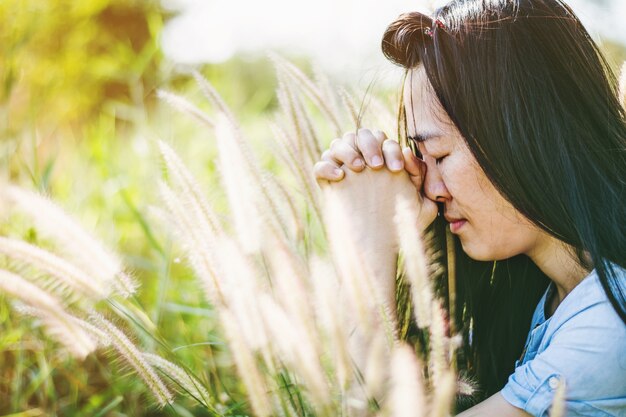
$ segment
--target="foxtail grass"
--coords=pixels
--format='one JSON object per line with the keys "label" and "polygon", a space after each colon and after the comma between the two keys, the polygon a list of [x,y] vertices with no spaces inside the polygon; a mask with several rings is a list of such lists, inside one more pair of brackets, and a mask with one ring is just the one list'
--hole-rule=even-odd
{"label": "foxtail grass", "polygon": [[157,93],[157,97],[165,102],[175,109],[179,111],[190,115],[207,127],[213,129],[215,125],[214,121],[208,117],[208,115],[186,99],[173,93],[163,90],[159,90]]}
{"label": "foxtail grass", "polygon": [[413,301],[415,320],[419,328],[428,328],[432,322],[432,311],[431,307],[433,302],[434,296],[424,249],[417,221],[419,214],[418,210],[405,199],[398,199],[397,203],[396,228],[400,243],[400,247],[404,255],[404,264],[406,275],[410,284],[411,292],[411,296]]}
{"label": "foxtail grass", "polygon": [[169,379],[181,390],[186,394],[190,396],[203,405],[208,409],[212,409],[210,395],[201,382],[197,380],[194,376],[177,365],[167,360],[160,356],[151,353],[143,352],[142,356],[150,366],[159,370],[165,377]]}
{"label": "foxtail grass", "polygon": [[110,288],[105,287],[102,282],[93,279],[86,273],[64,259],[50,252],[33,245],[20,240],[0,237],[0,253],[10,259],[14,264],[16,263],[33,267],[43,274],[44,280],[53,284],[58,287],[60,286],[63,294],[70,292],[73,299],[78,299],[81,297],[87,297],[92,300],[99,300],[107,297],[110,293]]}
{"label": "foxtail grass", "polygon": [[270,57],[274,62],[277,67],[277,71],[280,78],[284,79],[289,78],[293,83],[298,85],[302,90],[315,104],[324,114],[331,125],[334,129],[336,135],[339,136],[342,132],[342,125],[336,115],[336,108],[331,107],[327,103],[332,103],[333,99],[327,99],[324,93],[297,67],[283,58],[273,53]]}
{"label": "foxtail grass", "polygon": [[100,330],[105,333],[112,346],[127,365],[133,368],[138,376],[144,381],[146,385],[152,393],[159,406],[163,407],[169,404],[173,401],[173,396],[139,349],[135,345],[122,330],[99,314],[94,312],[90,317],[92,324]]}
{"label": "foxtail grass", "polygon": [[[319,116],[336,135],[367,123],[369,112],[345,91],[335,93],[319,75],[315,83],[299,69],[279,56],[273,56],[279,80],[277,114],[271,117],[270,127],[284,178],[265,169],[227,104],[199,72],[192,75],[213,110],[209,113],[174,93],[162,91],[158,96],[171,107],[199,121],[216,144],[221,190],[226,198],[225,209],[208,199],[191,171],[169,143],[155,142],[165,168],[163,180],[156,183],[164,210],[160,216],[175,238],[174,253],[184,253],[206,305],[185,307],[186,311],[210,312],[209,325],[220,344],[218,358],[210,364],[218,373],[209,378],[193,374],[159,335],[159,322],[151,323],[138,303],[115,295],[129,296],[136,290],[119,257],[84,230],[76,221],[47,198],[13,187],[4,195],[61,249],[59,254],[21,241],[0,237],[0,253],[17,271],[30,269],[44,273],[47,279],[22,277],[14,271],[0,271],[0,289],[21,303],[23,311],[40,319],[60,344],[81,359],[97,348],[106,349],[143,381],[158,407],[174,403],[174,392],[188,397],[213,414],[250,414],[258,416],[450,416],[456,393],[471,395],[474,391],[471,381],[456,376],[454,351],[461,345],[459,336],[449,329],[449,316],[435,292],[433,282],[444,270],[429,250],[429,238],[421,235],[418,208],[413,202],[398,200],[394,225],[409,287],[406,300],[414,314],[412,321],[428,342],[416,347],[401,340],[392,281],[382,283],[354,237],[349,209],[338,196],[318,187],[311,169],[325,144],[316,128]],[[374,96],[366,102],[378,116],[391,118]],[[227,379],[227,399],[217,396],[220,375]],[[118,326],[107,318],[113,310],[126,321]],[[213,344],[211,339],[184,347],[197,348]],[[228,402],[231,409],[226,411],[219,402]],[[85,300],[75,303],[70,300],[78,295]]]}
{"label": "foxtail grass", "polygon": [[421,366],[415,353],[410,346],[403,344],[399,344],[394,350],[391,365],[391,377],[392,385],[389,406],[390,415],[394,417],[425,417],[428,404],[424,387],[424,382],[422,378]]}
{"label": "foxtail grass", "polygon": [[65,310],[62,301],[36,286],[20,276],[5,270],[0,270],[0,289],[25,305],[17,310],[40,319],[44,326],[48,335],[66,348],[68,352],[78,359],[83,359],[96,349],[96,343],[88,335]]}
{"label": "foxtail grass", "polygon": [[622,108],[623,106],[626,110],[626,61],[622,66],[621,74],[619,80],[619,98],[622,104]]}
{"label": "foxtail grass", "polygon": [[66,253],[67,257],[83,269],[93,279],[98,280],[100,285],[104,288],[110,287],[118,294],[124,297],[129,297],[136,291],[137,283],[125,272],[121,261],[115,254],[89,233],[70,215],[49,199],[39,194],[14,186],[10,186],[3,190],[5,200],[12,206],[12,210],[28,215],[32,220],[40,233],[44,233],[48,237]]}

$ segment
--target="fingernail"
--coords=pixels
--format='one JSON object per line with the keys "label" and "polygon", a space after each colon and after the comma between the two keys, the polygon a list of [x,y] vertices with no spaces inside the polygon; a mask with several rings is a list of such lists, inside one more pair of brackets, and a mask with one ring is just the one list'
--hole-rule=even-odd
{"label": "fingernail", "polygon": [[356,158],[353,162],[353,166],[358,167],[360,167],[359,168],[364,166],[364,163],[360,158]]}
{"label": "fingernail", "polygon": [[343,170],[339,169],[334,169],[333,172],[336,177],[341,177],[343,174]]}
{"label": "fingernail", "polygon": [[401,170],[402,168],[402,164],[400,161],[396,160],[390,163],[390,168],[393,170]]}
{"label": "fingernail", "polygon": [[383,163],[383,161],[381,157],[377,155],[374,155],[371,160],[372,166],[377,167],[382,165]]}

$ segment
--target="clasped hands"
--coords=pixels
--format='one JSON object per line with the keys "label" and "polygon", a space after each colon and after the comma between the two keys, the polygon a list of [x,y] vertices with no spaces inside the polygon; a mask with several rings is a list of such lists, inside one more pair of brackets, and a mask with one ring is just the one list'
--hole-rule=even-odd
{"label": "clasped hands", "polygon": [[340,200],[350,218],[355,237],[364,250],[386,248],[393,251],[397,250],[398,242],[394,218],[396,214],[396,198],[401,195],[413,206],[419,214],[415,225],[422,231],[433,222],[437,215],[437,204],[423,195],[423,184],[427,168],[425,163],[414,155],[409,147],[402,148],[398,142],[388,138],[383,132],[360,128],[357,133],[349,132],[331,142],[329,149],[322,153],[321,160],[314,165],[314,173],[319,185],[327,193],[331,193]]}

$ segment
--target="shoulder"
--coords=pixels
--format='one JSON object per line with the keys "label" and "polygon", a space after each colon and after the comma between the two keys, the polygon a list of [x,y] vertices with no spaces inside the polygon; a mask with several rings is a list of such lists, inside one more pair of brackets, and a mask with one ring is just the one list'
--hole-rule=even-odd
{"label": "shoulder", "polygon": [[[528,335],[534,346],[532,356],[515,369],[502,393],[510,403],[537,416],[547,415],[556,388],[561,382],[565,382],[568,415],[583,415],[600,416],[611,415],[626,416],[626,326],[611,305],[596,274],[592,273],[575,288],[563,301],[552,317]],[[626,277],[624,269],[616,271]]]}
{"label": "shoulder", "polygon": [[[546,330],[545,347],[551,344],[565,341],[569,335],[585,332],[617,336],[626,334],[626,326],[612,306],[595,270],[590,275],[577,285],[558,307],[550,321]],[[626,270],[617,267],[616,272],[620,277],[626,279]]]}

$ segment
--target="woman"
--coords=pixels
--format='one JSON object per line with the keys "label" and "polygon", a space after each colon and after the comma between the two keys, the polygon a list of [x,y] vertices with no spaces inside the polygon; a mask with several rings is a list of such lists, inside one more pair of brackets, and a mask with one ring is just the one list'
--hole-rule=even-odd
{"label": "woman", "polygon": [[[436,217],[438,203],[455,238],[457,251],[457,318],[466,339],[466,368],[475,374],[486,400],[461,415],[500,416],[547,415],[558,385],[565,383],[567,415],[626,416],[626,210],[624,206],[626,177],[626,117],[617,97],[616,80],[598,49],[570,8],[559,0],[455,0],[436,12],[433,18],[417,13],[402,14],[385,32],[382,45],[385,56],[406,69],[401,116],[410,147],[402,147],[379,131],[361,129],[335,140],[314,168],[320,183],[353,202],[351,216],[359,227],[361,249],[376,260],[378,279],[393,283],[396,257],[393,227],[380,227],[392,219],[396,194],[405,193],[409,182],[417,189],[421,224],[434,228],[444,219]],[[378,203],[375,210],[359,203],[374,198]]]}

